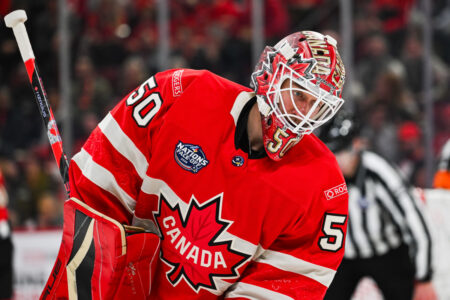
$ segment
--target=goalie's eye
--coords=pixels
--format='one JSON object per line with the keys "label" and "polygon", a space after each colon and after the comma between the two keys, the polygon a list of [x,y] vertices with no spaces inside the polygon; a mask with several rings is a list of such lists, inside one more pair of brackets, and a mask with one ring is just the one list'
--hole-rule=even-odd
{"label": "goalie's eye", "polygon": [[293,93],[294,97],[303,99],[304,98],[304,94],[300,91],[293,91]]}
{"label": "goalie's eye", "polygon": [[311,108],[317,100],[316,97],[313,96],[303,91],[299,90],[293,90],[292,94],[293,96],[293,100],[295,104],[295,105],[308,108]]}

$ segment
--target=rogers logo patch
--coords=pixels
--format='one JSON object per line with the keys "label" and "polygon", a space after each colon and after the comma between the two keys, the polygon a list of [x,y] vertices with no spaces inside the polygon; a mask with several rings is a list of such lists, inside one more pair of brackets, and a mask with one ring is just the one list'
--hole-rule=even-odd
{"label": "rogers logo patch", "polygon": [[347,193],[347,187],[345,183],[339,185],[325,191],[324,192],[325,196],[327,200],[330,200],[334,198]]}
{"label": "rogers logo patch", "polygon": [[183,92],[182,87],[181,78],[183,71],[184,70],[177,70],[179,71],[175,71],[172,76],[172,84],[173,96],[176,97],[180,96]]}

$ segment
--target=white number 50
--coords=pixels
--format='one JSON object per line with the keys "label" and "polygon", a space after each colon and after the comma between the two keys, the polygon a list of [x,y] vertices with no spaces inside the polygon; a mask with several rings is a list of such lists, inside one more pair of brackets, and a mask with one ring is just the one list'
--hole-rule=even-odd
{"label": "white number 50", "polygon": [[[151,90],[158,86],[157,85],[153,75],[146,81],[133,93],[127,98],[126,102],[128,106],[136,105],[133,107],[133,117],[136,122],[138,126],[143,127],[147,126],[152,119],[159,110],[162,104],[162,100],[159,92],[154,92],[144,99],[143,98],[147,91],[147,89]],[[137,105],[134,104],[138,103]]]}
{"label": "white number 50", "polygon": [[347,217],[346,215],[330,214],[326,213],[324,219],[322,228],[322,232],[326,235],[319,239],[319,247],[323,250],[335,252],[341,249],[343,245],[344,241],[344,232],[341,228],[337,226],[344,225]]}

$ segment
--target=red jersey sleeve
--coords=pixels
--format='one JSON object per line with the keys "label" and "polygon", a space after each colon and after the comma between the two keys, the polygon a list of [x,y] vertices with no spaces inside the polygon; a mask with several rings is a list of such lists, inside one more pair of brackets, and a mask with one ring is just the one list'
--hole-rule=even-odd
{"label": "red jersey sleeve", "polygon": [[71,191],[71,196],[81,200],[97,210],[125,224],[130,224],[136,205],[136,200],[151,157],[152,139],[163,119],[165,113],[182,93],[182,89],[188,88],[191,82],[196,79],[199,71],[179,69],[166,71],[151,77],[118,103],[97,126],[79,152],[72,159],[69,172]]}

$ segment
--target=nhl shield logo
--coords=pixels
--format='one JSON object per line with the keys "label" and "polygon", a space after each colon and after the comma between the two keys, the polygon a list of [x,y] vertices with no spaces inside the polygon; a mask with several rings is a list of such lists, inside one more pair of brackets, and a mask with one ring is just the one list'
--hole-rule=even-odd
{"label": "nhl shield logo", "polygon": [[201,147],[197,145],[189,144],[179,141],[175,147],[174,156],[175,160],[183,169],[193,173],[199,173],[197,172],[210,163],[206,158],[206,156]]}

